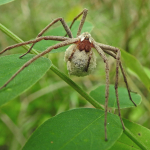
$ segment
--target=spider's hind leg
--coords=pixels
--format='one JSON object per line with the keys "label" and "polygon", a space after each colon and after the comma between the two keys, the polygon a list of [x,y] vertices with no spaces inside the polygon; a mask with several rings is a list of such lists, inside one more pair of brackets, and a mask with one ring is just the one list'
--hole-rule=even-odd
{"label": "spider's hind leg", "polygon": [[119,101],[118,92],[118,80],[119,76],[118,78],[119,74],[119,70],[120,58],[120,50],[118,50],[116,56],[116,75],[115,88],[116,98],[117,100],[118,112],[121,122],[123,128],[125,131],[125,126],[121,117],[120,105]]}
{"label": "spider's hind leg", "polygon": [[[99,43],[97,44],[108,54],[115,58],[117,62],[117,60],[118,50],[120,54],[120,50],[118,48],[111,46]],[[124,80],[124,82],[125,82],[129,97],[132,102],[135,106],[137,106],[133,100],[132,99],[130,91],[131,93],[131,91],[128,84],[127,78],[125,74],[125,72],[122,65],[120,58],[119,59],[119,66],[121,70]]]}
{"label": "spider's hind leg", "polygon": [[[135,102],[132,100],[131,93],[130,94],[131,90],[129,88],[126,76],[121,62],[120,62],[119,66],[120,64],[120,68],[124,78],[124,81],[126,85],[128,92],[129,97],[132,102],[135,106],[137,106]],[[135,91],[135,93],[136,93],[136,92]]]}

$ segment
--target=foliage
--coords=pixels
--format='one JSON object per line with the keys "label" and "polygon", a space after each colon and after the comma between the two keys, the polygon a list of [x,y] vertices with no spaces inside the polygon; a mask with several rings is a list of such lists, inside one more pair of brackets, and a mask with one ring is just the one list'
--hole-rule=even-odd
{"label": "foliage", "polygon": [[[150,146],[147,141],[150,131],[144,127],[128,121],[124,120],[125,126],[129,129],[123,132],[119,117],[111,113],[108,114],[108,142],[104,142],[104,111],[91,108],[83,108],[66,111],[66,110],[78,107],[92,107],[101,108],[99,104],[104,104],[104,87],[103,85],[93,90],[94,86],[98,87],[97,83],[105,84],[105,73],[103,63],[97,54],[98,64],[97,71],[88,77],[81,78],[71,77],[71,80],[61,72],[67,73],[65,63],[63,63],[62,53],[58,53],[45,56],[50,58],[53,64],[52,66],[48,58],[41,58],[19,75],[6,89],[1,91],[0,100],[1,104],[11,101],[2,107],[0,113],[1,119],[0,126],[2,130],[0,137],[0,149],[7,149],[14,150],[22,148],[27,149],[35,148],[36,146],[40,149],[45,149],[48,147],[70,149],[81,149],[91,146],[91,149],[97,149],[101,146],[102,149],[131,149],[149,148]],[[147,112],[150,105],[147,99],[149,98],[148,91],[150,87],[149,69],[148,68],[149,61],[148,44],[143,39],[148,36],[146,30],[149,26],[149,18],[143,17],[141,9],[146,13],[149,13],[148,4],[138,1],[134,1],[134,5],[129,2],[123,1],[119,3],[113,2],[99,2],[95,1],[89,2],[82,2],[82,4],[78,1],[71,1],[68,3],[62,0],[58,3],[52,1],[48,7],[47,0],[42,1],[38,0],[30,2],[21,2],[22,7],[18,6],[19,2],[15,2],[2,6],[0,11],[7,10],[0,17],[1,21],[1,30],[12,38],[8,38],[3,32],[0,39],[1,43],[1,50],[10,45],[14,44],[11,39],[14,39],[16,42],[20,42],[15,34],[19,35],[22,39],[27,40],[35,38],[41,29],[47,25],[54,18],[65,16],[65,20],[69,21],[81,11],[86,6],[89,10],[87,20],[93,23],[86,22],[84,30],[89,32],[93,28],[92,35],[98,42],[110,44],[117,47],[122,47],[125,51],[122,50],[122,56],[123,64],[128,68],[130,75],[128,78],[131,90],[136,91],[142,95],[143,103],[137,108],[122,110],[123,117],[133,120],[145,126],[149,127],[147,123],[149,117]],[[28,55],[21,59],[17,59],[20,54],[4,56],[0,58],[1,69],[0,74],[2,78],[0,78],[0,86],[24,63],[33,55]],[[121,108],[132,107],[125,88],[119,88],[119,96]],[[45,34],[64,35],[64,31],[57,25]],[[110,77],[111,84],[114,84],[115,61],[109,57],[111,66]],[[42,45],[42,51],[46,48],[49,41],[42,41],[35,45],[35,53],[41,51],[39,47]],[[116,103],[113,86],[110,86],[110,95],[109,99],[110,107]],[[141,98],[138,94],[132,93],[133,98],[138,105],[140,104]],[[7,54],[19,53],[23,50],[21,47],[12,50]],[[87,103],[72,89],[73,88],[92,104]],[[53,71],[72,87],[70,88],[56,76]],[[79,22],[73,26],[74,35]],[[119,84],[122,86],[122,76],[120,76]],[[84,91],[92,91],[90,96]],[[76,3],[76,7],[68,8],[68,5],[74,7]],[[9,101],[17,96],[16,100]],[[58,50],[63,52],[66,48]],[[144,69],[140,63],[145,65]],[[34,133],[33,131],[39,126],[39,127]],[[46,72],[50,67],[51,71]],[[9,13],[9,9],[14,11]],[[24,49],[29,49],[27,45]],[[11,31],[7,30],[6,25]],[[60,70],[56,69],[55,64]],[[67,14],[64,8],[67,8]],[[99,98],[96,97],[98,92]],[[123,5],[125,7],[120,9]],[[135,13],[137,16],[134,18]],[[26,142],[29,137],[28,143]],[[64,6],[62,11],[62,5]],[[46,134],[50,132],[52,134]],[[16,86],[13,85],[15,82]],[[10,133],[7,128],[11,131]]]}
{"label": "foliage", "polygon": [[1,5],[14,1],[15,0],[1,0],[0,2],[0,6]]}

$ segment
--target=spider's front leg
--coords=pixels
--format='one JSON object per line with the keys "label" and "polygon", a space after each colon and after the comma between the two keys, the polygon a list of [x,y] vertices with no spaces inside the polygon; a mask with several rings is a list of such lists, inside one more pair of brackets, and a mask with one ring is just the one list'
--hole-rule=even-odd
{"label": "spider's front leg", "polygon": [[[78,37],[81,33],[82,28],[85,21],[87,15],[88,9],[84,8],[84,10],[75,17],[72,22],[69,28],[71,29],[75,21],[82,15],[82,19],[81,19],[79,27],[77,33],[77,35]],[[67,35],[68,34],[64,35],[67,36]]]}
{"label": "spider's front leg", "polygon": [[56,36],[41,36],[43,37],[39,37],[33,40],[28,41],[16,44],[6,47],[5,49],[0,52],[0,55],[7,51],[8,50],[18,47],[29,44],[33,43],[34,44],[42,40],[50,40],[63,41],[68,40],[70,39],[66,37]]}
{"label": "spider's front leg", "polygon": [[62,42],[56,44],[52,46],[51,46],[41,53],[35,56],[24,64],[10,79],[1,87],[0,86],[0,90],[7,86],[9,83],[10,82],[25,68],[27,67],[32,63],[38,59],[38,58],[43,56],[48,53],[54,49],[58,49],[57,48],[65,46],[71,44],[75,43],[80,39],[76,38],[71,38],[73,39],[66,40]]}
{"label": "spider's front leg", "polygon": [[[58,18],[54,20],[49,24],[38,34],[36,38],[38,38],[42,36],[50,27],[59,21],[60,21],[67,34],[65,34],[69,36],[69,38],[73,38],[73,36],[71,30],[70,30],[75,21],[82,15],[83,15],[78,29],[77,36],[80,35],[82,28],[86,18],[87,12],[89,10],[85,9],[80,13],[80,14],[76,16],[70,26],[70,29],[67,24],[64,20],[63,18]],[[34,42],[26,53],[20,56],[20,58],[21,58],[31,51],[31,50],[35,44]]]}
{"label": "spider's front leg", "polygon": [[[70,29],[66,23],[63,18],[58,18],[54,20],[49,24],[37,35],[36,39],[40,37],[53,25],[59,21],[60,21],[64,28],[66,32],[69,37],[69,38],[73,38],[73,36]],[[31,51],[31,50],[33,47],[35,43],[34,42],[26,53],[20,56],[20,58],[21,58]]]}

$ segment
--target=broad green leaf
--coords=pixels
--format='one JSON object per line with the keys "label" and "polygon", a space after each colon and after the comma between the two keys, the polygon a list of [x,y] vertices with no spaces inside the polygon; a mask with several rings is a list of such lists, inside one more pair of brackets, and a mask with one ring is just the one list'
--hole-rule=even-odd
{"label": "broad green leaf", "polygon": [[[42,57],[43,58],[40,58],[27,67],[21,72],[4,88],[0,90],[0,106],[5,103],[19,95],[23,92],[29,88],[39,80],[47,71],[50,68],[51,64],[50,60]],[[22,54],[14,54],[16,55],[11,55],[0,57],[0,86],[4,85],[5,82],[9,79],[10,79],[13,74],[26,62],[31,59],[34,55],[29,54],[25,56],[21,59],[18,57]]]}
{"label": "broad green leaf", "polygon": [[123,50],[121,50],[121,55],[123,60],[128,68],[130,68],[135,74],[136,72],[136,74],[139,78],[149,91],[150,91],[150,78],[148,78],[147,74],[145,72],[143,67],[137,59],[133,56]]}
{"label": "broad green leaf", "polygon": [[48,120],[37,129],[32,135],[27,142],[23,148],[23,150],[46,150],[44,149],[51,150],[101,150],[99,149],[105,150],[111,147],[117,140],[121,135],[123,130],[122,129],[122,125],[121,125],[119,117],[116,115],[108,113],[108,120],[107,129],[108,137],[108,141],[104,141],[104,111],[98,109],[86,108],[79,108],[81,109],[76,109],[64,112]]}
{"label": "broad green leaf", "polygon": [[[120,104],[120,108],[122,108],[133,107],[134,105],[129,98],[128,93],[126,88],[120,87],[118,89],[119,100]],[[103,86],[100,86],[94,90],[90,92],[90,95],[97,101],[101,104],[104,105],[105,103],[105,85],[101,85]],[[117,103],[116,98],[114,85],[110,85],[109,88],[109,92],[108,107],[117,108]],[[141,103],[141,96],[137,94],[133,93],[131,93],[131,96],[134,102],[138,105]]]}
{"label": "broad green leaf", "polygon": [[[125,119],[123,119],[125,125],[132,133],[133,134],[135,135],[137,139],[141,142],[149,149],[146,150],[150,150],[150,144],[149,140],[150,134],[150,130],[142,126],[135,123],[129,121]],[[127,135],[123,133],[116,143],[112,146],[110,150],[115,150],[119,149],[124,150],[135,150],[142,149],[138,147]]]}
{"label": "broad green leaf", "polygon": [[67,11],[67,12],[65,19],[66,17],[65,21],[66,20],[72,21],[75,16],[76,16],[83,11],[83,8],[79,3]]}
{"label": "broad green leaf", "polygon": [[15,0],[0,0],[0,5],[2,5],[13,1]]}
{"label": "broad green leaf", "polygon": [[[35,44],[34,49],[35,49],[41,52],[42,51],[46,50],[48,47],[57,43],[59,42],[55,41],[51,41],[47,40],[45,41],[43,40]],[[43,35],[48,36],[54,35],[57,36],[63,36],[67,33],[66,32],[62,25],[60,26],[59,26],[51,30],[50,29]],[[88,32],[90,33],[93,28],[93,25],[91,23],[87,22],[86,21],[83,27],[82,32]],[[80,21],[76,21],[72,27],[71,31],[72,31],[73,36],[76,37],[77,32],[79,25]],[[64,46],[64,47],[52,50],[50,53],[63,52],[67,49],[68,46]],[[67,24],[70,25],[70,23]]]}

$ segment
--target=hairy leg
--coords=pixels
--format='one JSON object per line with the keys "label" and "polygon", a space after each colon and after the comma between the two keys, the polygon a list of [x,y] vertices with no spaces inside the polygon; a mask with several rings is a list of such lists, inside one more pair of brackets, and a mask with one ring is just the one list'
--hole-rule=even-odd
{"label": "hairy leg", "polygon": [[90,61],[93,53],[92,50],[91,50],[89,54],[89,57],[86,69],[85,71],[87,72],[89,67]]}
{"label": "hairy leg", "polygon": [[0,90],[8,85],[8,83],[14,79],[24,68],[28,66],[40,57],[41,57],[47,53],[48,53],[54,49],[58,49],[57,48],[65,46],[76,42],[80,39],[78,38],[72,38],[74,39],[70,39],[56,44],[52,46],[51,46],[41,53],[35,56],[23,65],[10,79],[1,87],[0,86]]}
{"label": "hairy leg", "polygon": [[[83,15],[78,29],[77,35],[78,37],[81,33],[82,28],[85,21],[88,10],[86,9],[83,10],[83,11],[74,18],[69,28],[71,29],[75,21],[82,15]],[[67,36],[67,35],[68,34],[64,35]]]}
{"label": "hairy leg", "polygon": [[122,119],[121,116],[120,106],[119,102],[118,91],[118,81],[119,71],[120,57],[120,50],[118,50],[116,56],[116,77],[115,86],[115,90],[117,102],[119,116],[122,124],[123,129],[125,130],[125,127]]}
{"label": "hairy leg", "polygon": [[[111,46],[99,43],[97,44],[107,53],[116,59],[116,55],[118,51],[119,50],[120,51],[118,48]],[[121,60],[119,64],[124,80],[124,81],[126,85],[129,97],[132,102],[135,106],[137,106],[132,99],[130,91],[131,92],[130,88],[129,90],[129,87],[125,73],[125,72],[122,65]]]}
{"label": "hairy leg", "polygon": [[[71,32],[71,31],[66,23],[63,18],[58,18],[56,19],[49,24],[40,32],[36,38],[40,37],[41,36],[54,24],[59,21],[61,22],[64,28],[67,33],[67,35],[71,38],[73,38],[73,36]],[[20,58],[26,55],[26,54],[30,52],[33,47],[35,43],[33,43],[28,51],[24,54],[20,56]]]}
{"label": "hairy leg", "polygon": [[102,58],[105,64],[106,78],[106,82],[105,97],[105,119],[104,123],[105,131],[105,141],[107,141],[107,114],[108,104],[109,90],[109,68],[108,61],[104,52],[103,51],[95,41],[93,44],[95,48],[98,52]]}
{"label": "hairy leg", "polygon": [[85,8],[82,12],[83,15],[81,20],[80,23],[77,33],[77,35],[78,37],[81,33],[82,28],[84,24],[87,14],[88,10],[86,9]]}
{"label": "hairy leg", "polygon": [[63,41],[68,40],[70,39],[66,37],[56,36],[42,36],[44,37],[39,37],[33,40],[28,41],[21,43],[16,44],[9,46],[0,52],[0,54],[2,54],[6,51],[17,47],[29,44],[34,43],[36,43],[42,40],[48,40]]}
{"label": "hairy leg", "polygon": [[70,62],[77,48],[77,46],[75,46],[69,58],[68,59]]}

